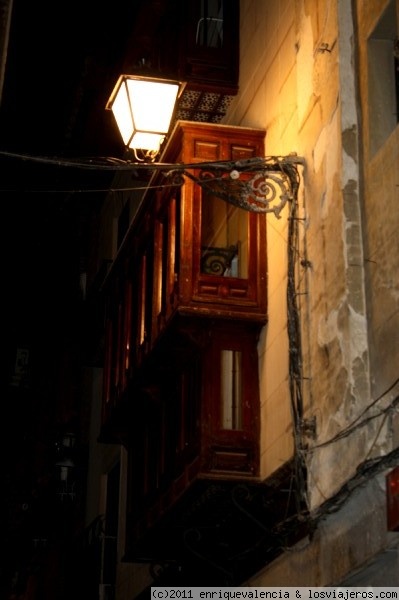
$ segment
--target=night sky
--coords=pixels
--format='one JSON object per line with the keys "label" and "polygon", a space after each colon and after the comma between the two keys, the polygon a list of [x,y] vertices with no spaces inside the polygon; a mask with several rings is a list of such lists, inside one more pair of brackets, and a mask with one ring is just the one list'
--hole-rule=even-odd
{"label": "night sky", "polygon": [[[79,190],[102,188],[109,180],[108,176],[35,161],[28,158],[43,157],[51,160],[67,158],[77,159],[92,156],[112,155],[120,149],[110,129],[110,113],[105,110],[105,101],[111,91],[109,82],[123,49],[123,39],[118,34],[122,24],[127,28],[129,2],[118,0],[110,9],[91,0],[74,0],[64,3],[42,0],[38,3],[27,0],[14,0],[5,78],[0,111],[0,158],[2,207],[4,212],[3,249],[7,286],[8,324],[13,331],[26,328],[26,336],[37,335],[49,321],[51,330],[53,321],[77,293],[82,239],[82,218],[90,209],[94,196]],[[7,156],[7,152],[27,156],[24,160]]]}

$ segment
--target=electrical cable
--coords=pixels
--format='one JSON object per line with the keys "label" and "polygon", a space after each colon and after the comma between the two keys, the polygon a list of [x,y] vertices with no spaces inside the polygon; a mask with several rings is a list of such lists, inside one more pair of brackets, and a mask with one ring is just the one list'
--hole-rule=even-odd
{"label": "electrical cable", "polygon": [[369,422],[395,408],[399,403],[399,396],[393,399],[389,405],[377,413],[366,418],[362,421],[358,422],[360,418],[378,402],[388,394],[399,382],[399,378],[392,383],[387,390],[376,399],[371,402],[354,421],[342,430],[336,435],[329,439],[313,446],[306,451],[307,453],[311,453],[315,450],[329,445],[348,436],[355,430],[363,426]]}

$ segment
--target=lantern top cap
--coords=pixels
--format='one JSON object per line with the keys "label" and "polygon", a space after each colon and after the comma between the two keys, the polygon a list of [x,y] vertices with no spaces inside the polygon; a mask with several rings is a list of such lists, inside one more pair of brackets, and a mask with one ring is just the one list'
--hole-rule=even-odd
{"label": "lantern top cap", "polygon": [[107,102],[106,107],[107,110],[112,110],[112,106],[116,96],[121,86],[124,82],[131,81],[138,81],[150,83],[156,83],[173,85],[178,86],[177,100],[183,92],[187,83],[179,80],[142,75],[121,74],[118,79],[110,96]]}

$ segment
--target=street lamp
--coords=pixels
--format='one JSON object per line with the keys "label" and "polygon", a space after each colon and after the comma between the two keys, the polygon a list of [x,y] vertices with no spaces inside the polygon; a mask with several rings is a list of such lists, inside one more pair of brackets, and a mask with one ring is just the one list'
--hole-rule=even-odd
{"label": "street lamp", "polygon": [[[239,161],[228,161],[191,165],[167,165],[154,162],[169,131],[177,102],[185,87],[185,82],[150,77],[123,74],[119,78],[106,105],[106,110],[112,110],[125,147],[132,150],[136,159],[142,168],[157,171],[162,170],[165,176],[176,185],[183,185],[184,176],[190,178],[208,192],[228,202],[246,210],[263,213],[273,212],[278,219],[287,201],[295,199],[299,182],[296,165],[303,164],[303,160],[295,155],[283,157],[257,158]],[[198,175],[191,172],[194,167]]]}
{"label": "street lamp", "polygon": [[169,80],[130,75],[120,75],[106,106],[106,110],[112,110],[125,146],[133,150],[137,160],[154,160],[158,154],[161,146],[169,130],[177,101],[185,86],[182,82]]}

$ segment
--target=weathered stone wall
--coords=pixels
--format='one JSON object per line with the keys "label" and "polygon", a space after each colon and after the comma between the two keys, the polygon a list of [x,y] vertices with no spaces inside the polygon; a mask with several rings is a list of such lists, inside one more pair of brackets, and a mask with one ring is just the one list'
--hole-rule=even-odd
{"label": "weathered stone wall", "polygon": [[[384,478],[380,476],[357,490],[338,513],[333,512],[320,524],[313,537],[304,539],[243,585],[258,587],[298,586],[302,587],[313,586],[318,587],[339,585],[350,586],[399,586],[399,563],[398,534],[386,531],[385,492]],[[353,572],[352,578],[347,578],[347,574]],[[358,572],[359,565],[365,568]]]}
{"label": "weathered stone wall", "polygon": [[[241,0],[241,51],[240,92],[228,113],[229,123],[266,128],[267,155],[285,155],[294,151],[304,158],[299,202],[304,219],[299,251],[310,263],[310,267],[299,271],[300,314],[302,331],[304,417],[316,417],[316,438],[307,440],[308,496],[311,515],[321,511],[324,503],[355,477],[357,469],[367,461],[386,455],[399,446],[399,416],[393,404],[398,395],[399,337],[399,237],[399,128],[397,124],[376,152],[371,152],[370,129],[379,127],[370,112],[369,62],[367,40],[390,1],[310,0]],[[333,585],[346,580],[348,574],[374,560],[379,569],[361,571],[369,576],[374,571],[374,585],[398,585],[398,535],[386,531],[385,492],[383,474],[365,481],[360,489],[354,482],[352,494],[318,525],[315,535],[287,552],[250,581],[248,585]],[[269,320],[259,344],[262,412],[262,476],[267,477],[293,453],[293,434],[288,385],[288,358],[285,298],[287,282],[286,241],[288,213],[279,222],[268,216]],[[389,547],[392,560],[388,565],[385,550]],[[377,574],[385,571],[384,584]],[[394,0],[395,7],[399,16],[399,2]]]}
{"label": "weathered stone wall", "polygon": [[[398,172],[398,128],[383,151],[369,163],[362,163],[368,140],[362,139],[362,115],[359,109],[358,81],[365,87],[365,57],[360,53],[360,72],[357,68],[356,21],[350,1],[301,0],[241,0],[240,92],[227,115],[231,124],[266,128],[266,155],[287,155],[294,152],[305,159],[299,198],[301,214],[303,218],[299,254],[310,262],[310,267],[299,269],[298,288],[302,330],[304,417],[316,417],[317,436],[309,445],[315,449],[306,456],[309,472],[309,507],[314,508],[337,491],[363,461],[393,446],[389,419],[384,423],[377,419],[341,438],[341,434],[368,409],[374,398],[394,381],[398,363],[398,278],[394,276],[398,258],[397,224]],[[287,255],[287,211],[280,221],[268,215],[268,321],[259,344],[262,417],[262,476],[267,477],[292,455],[294,443],[288,381],[288,349],[286,317]],[[360,36],[363,45],[370,23],[387,2],[358,2],[363,15]]]}
{"label": "weathered stone wall", "polygon": [[[396,10],[396,23],[392,24],[398,36],[399,0],[385,1],[381,0],[365,3],[358,0],[357,9],[359,36],[359,76],[360,95],[363,118],[363,135],[362,140],[364,175],[363,202],[367,307],[371,372],[371,383],[372,397],[376,398],[385,393],[398,378],[399,354],[399,239],[398,235],[399,221],[399,129],[397,125],[385,138],[377,150],[373,152],[370,136],[381,118],[380,114],[373,114],[370,104],[370,95],[381,82],[373,80],[369,68],[369,56],[372,50],[367,43],[386,10],[388,21],[394,21],[395,15],[391,16]],[[392,113],[396,108],[388,106],[381,109]],[[392,30],[385,32],[391,38]],[[398,432],[396,424],[396,436]]]}

